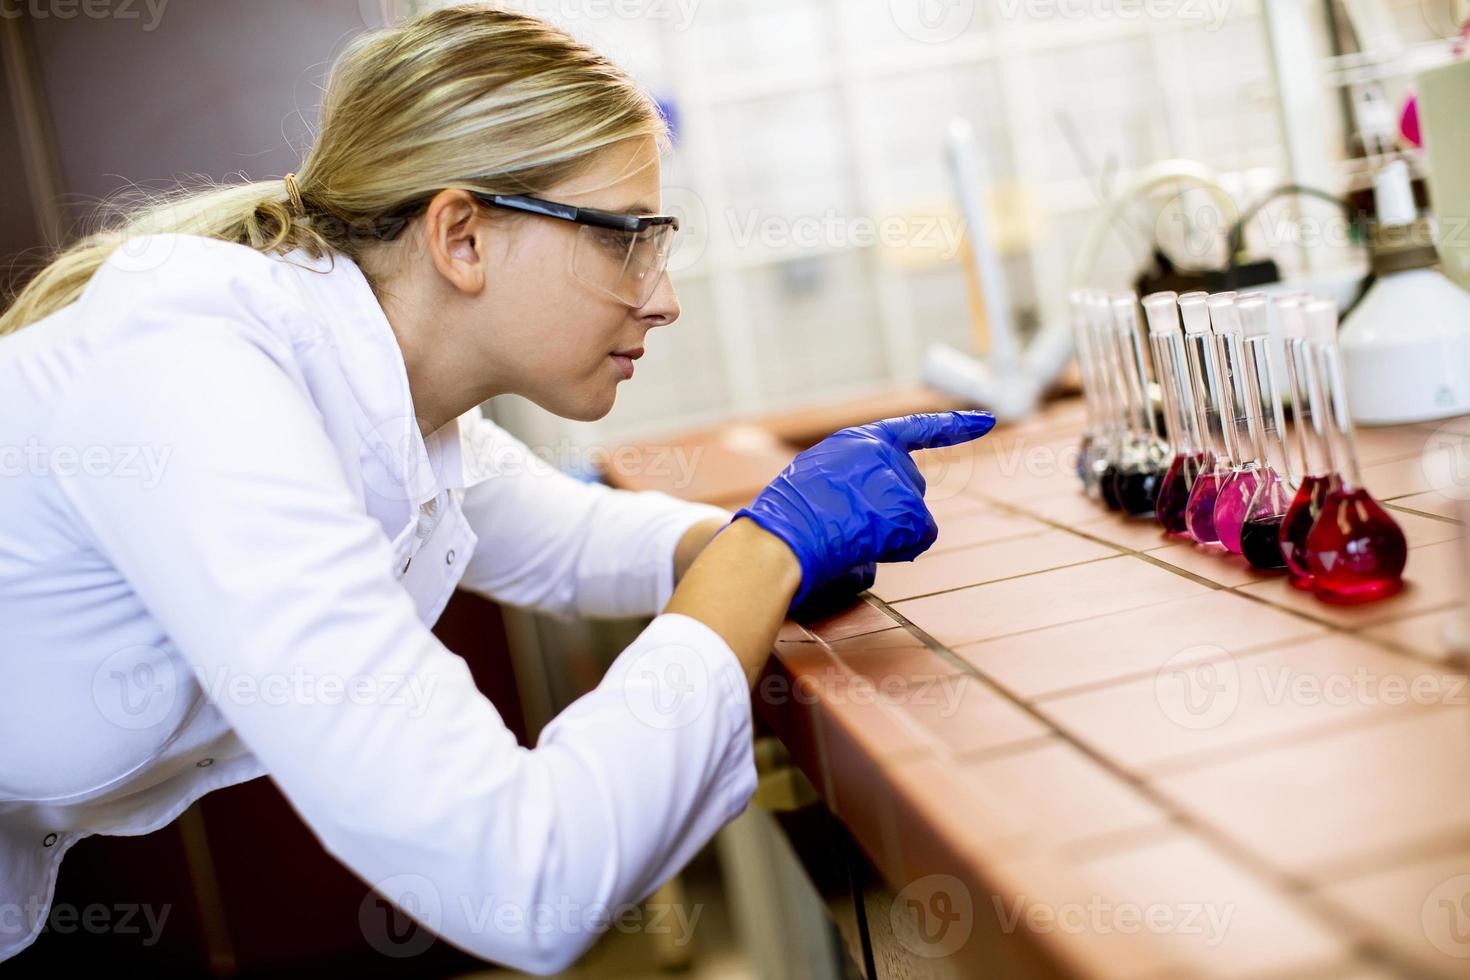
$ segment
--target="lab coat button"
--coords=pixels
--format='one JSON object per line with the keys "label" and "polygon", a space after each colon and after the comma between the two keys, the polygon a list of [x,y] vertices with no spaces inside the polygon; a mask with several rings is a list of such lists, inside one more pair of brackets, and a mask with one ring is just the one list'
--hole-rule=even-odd
{"label": "lab coat button", "polygon": [[43,841],[43,846],[48,847],[52,846],[58,840],[58,835],[54,832],[47,834]]}
{"label": "lab coat button", "polygon": [[214,758],[206,758],[196,762],[196,767],[203,768],[210,766],[214,762]]}
{"label": "lab coat button", "polygon": [[451,548],[446,555],[446,563],[452,565],[454,561],[455,557],[455,551]]}

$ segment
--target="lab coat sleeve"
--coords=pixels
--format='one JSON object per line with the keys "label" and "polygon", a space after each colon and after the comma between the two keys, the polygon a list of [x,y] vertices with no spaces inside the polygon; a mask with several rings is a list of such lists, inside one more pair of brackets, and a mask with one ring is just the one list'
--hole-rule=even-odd
{"label": "lab coat sleeve", "polygon": [[[540,973],[563,969],[594,940],[622,904],[639,901],[683,864],[746,803],[754,787],[749,691],[734,652],[705,624],[677,613],[656,617],[616,661],[604,680],[548,726],[534,751],[519,747],[491,704],[476,689],[464,661],[442,645],[417,617],[412,601],[391,573],[391,545],[350,489],[312,404],[279,352],[212,318],[151,308],[69,388],[45,436],[51,446],[165,447],[166,463],[156,485],[79,468],[57,476],[60,496],[89,545],[117,568],[155,616],[219,709],[328,850],[387,898],[449,942],[485,959]],[[287,691],[286,697],[241,696],[247,689]]]}
{"label": "lab coat sleeve", "polygon": [[467,428],[464,451],[472,457],[470,467],[486,477],[466,489],[462,507],[479,541],[460,586],[512,605],[542,610],[564,618],[653,616],[664,608],[674,589],[673,556],[679,540],[692,525],[712,518],[728,522],[732,513],[719,507],[682,500],[659,491],[631,491],[577,480],[556,469],[518,439],[476,412],[460,419]]}

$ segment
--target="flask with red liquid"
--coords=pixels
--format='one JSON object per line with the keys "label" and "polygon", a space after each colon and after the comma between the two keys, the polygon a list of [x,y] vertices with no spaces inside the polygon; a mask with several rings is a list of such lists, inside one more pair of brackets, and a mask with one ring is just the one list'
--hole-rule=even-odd
{"label": "flask with red liquid", "polygon": [[1241,322],[1248,428],[1259,464],[1257,488],[1248,503],[1241,532],[1242,553],[1254,568],[1265,570],[1285,570],[1286,563],[1280,544],[1280,529],[1292,499],[1291,469],[1283,438],[1284,418],[1272,352],[1279,331],[1273,333],[1270,307],[1265,294],[1257,292],[1239,296],[1235,305]]}
{"label": "flask with red liquid", "polygon": [[1242,554],[1241,534],[1250,501],[1259,483],[1259,463],[1250,434],[1247,407],[1249,401],[1245,386],[1241,322],[1235,306],[1236,293],[1226,292],[1210,296],[1207,301],[1212,331],[1216,339],[1222,386],[1222,417],[1232,456],[1232,470],[1219,485],[1214,510],[1215,529],[1221,544],[1233,554]]}
{"label": "flask with red liquid", "polygon": [[1385,597],[1400,591],[1408,548],[1401,528],[1362,486],[1354,436],[1337,345],[1337,304],[1316,298],[1304,305],[1303,314],[1329,412],[1332,455],[1337,464],[1340,484],[1329,492],[1306,539],[1306,563],[1312,575],[1313,592],[1322,600],[1339,603],[1360,603]]}
{"label": "flask with red liquid", "polygon": [[1310,297],[1303,294],[1291,294],[1275,301],[1285,348],[1288,387],[1292,398],[1293,418],[1301,479],[1281,526],[1280,545],[1291,576],[1291,584],[1299,589],[1311,590],[1312,576],[1306,561],[1307,536],[1320,513],[1329,493],[1339,482],[1333,466],[1326,428],[1328,415],[1314,357],[1307,339],[1302,307]]}
{"label": "flask with red liquid", "polygon": [[1215,346],[1206,305],[1207,293],[1195,291],[1177,297],[1182,320],[1197,429],[1200,433],[1203,457],[1199,473],[1192,484],[1185,511],[1186,527],[1193,540],[1202,545],[1219,544],[1219,538],[1214,522],[1214,509],[1220,483],[1228,476],[1232,468],[1220,404],[1221,385]]}
{"label": "flask with red liquid", "polygon": [[1169,534],[1188,535],[1186,508],[1190,492],[1205,460],[1198,431],[1183,332],[1180,325],[1176,292],[1165,291],[1151,294],[1142,301],[1149,328],[1155,367],[1160,389],[1171,462],[1160,484],[1156,505],[1156,518]]}

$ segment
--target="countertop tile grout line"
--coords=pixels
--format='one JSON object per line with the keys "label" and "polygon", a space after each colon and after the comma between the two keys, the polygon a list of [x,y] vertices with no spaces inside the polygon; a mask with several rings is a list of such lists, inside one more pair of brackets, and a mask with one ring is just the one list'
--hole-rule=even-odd
{"label": "countertop tile grout line", "polygon": [[[1155,788],[1148,780],[1138,777],[1069,732],[1056,726],[1048,717],[993,683],[974,666],[882,601],[877,599],[881,607],[935,652],[952,658],[968,674],[992,688],[1065,742],[1131,788],[1179,825],[1205,841],[1290,899],[1307,914],[1330,922],[1344,935],[1351,937],[1355,934],[1339,917],[1335,918],[1303,900],[1303,896],[1310,894],[1315,886],[1255,855],[1209,824],[1180,809],[1172,799]],[[1383,712],[1383,719],[1368,717],[1356,719],[1359,724],[1341,729],[1348,731],[1394,717],[1392,712]],[[1263,741],[1257,752],[1270,747]],[[1317,732],[1302,739],[1310,740]]]}
{"label": "countertop tile grout line", "polygon": [[1226,586],[1189,571],[1169,564],[1151,556],[1148,552],[1138,550],[1087,534],[1077,529],[1030,512],[1021,507],[985,498],[980,498],[1016,516],[1023,516],[1038,520],[1056,529],[1066,531],[1083,538],[1108,545],[1127,555],[1131,555],[1170,572],[1218,591],[1222,590],[1342,634],[1377,645],[1397,656],[1407,656],[1422,663],[1443,666],[1445,661],[1430,654],[1367,635],[1366,631],[1400,620],[1453,607],[1454,603],[1406,613],[1401,617],[1393,616],[1381,621],[1354,627],[1319,618],[1288,605],[1273,602],[1268,598],[1244,591],[1246,587],[1261,584],[1255,581],[1242,586]]}

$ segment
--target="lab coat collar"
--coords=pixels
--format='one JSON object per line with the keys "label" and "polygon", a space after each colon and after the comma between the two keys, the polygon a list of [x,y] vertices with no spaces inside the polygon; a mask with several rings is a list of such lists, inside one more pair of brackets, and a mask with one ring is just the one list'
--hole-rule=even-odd
{"label": "lab coat collar", "polygon": [[365,275],[354,261],[342,254],[316,259],[297,249],[282,259],[292,271],[292,278],[311,311],[315,313],[342,364],[346,384],[363,411],[366,424],[360,438],[365,465],[379,467],[378,477],[366,480],[377,493],[411,503],[416,509],[446,488],[462,488],[474,481],[467,478],[459,417],[424,437],[414,410],[403,353],[396,336]]}

